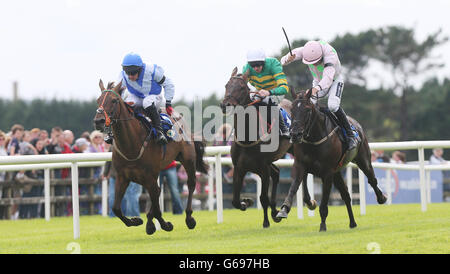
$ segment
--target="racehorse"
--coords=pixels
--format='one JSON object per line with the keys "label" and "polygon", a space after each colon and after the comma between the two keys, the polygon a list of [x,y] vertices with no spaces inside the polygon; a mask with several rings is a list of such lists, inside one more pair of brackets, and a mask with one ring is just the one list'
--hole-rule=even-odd
{"label": "racehorse", "polygon": [[319,209],[321,218],[320,231],[326,231],[326,220],[328,213],[328,203],[331,187],[333,183],[338,190],[346,205],[350,221],[350,229],[357,226],[352,212],[350,195],[342,177],[340,170],[350,161],[356,164],[364,173],[368,179],[369,183],[374,190],[379,204],[385,203],[387,198],[377,186],[377,182],[371,162],[371,154],[367,138],[360,124],[352,118],[348,117],[351,124],[355,128],[360,139],[356,151],[352,153],[354,158],[344,159],[346,154],[345,142],[342,142],[339,136],[339,126],[333,122],[331,116],[322,111],[310,100],[312,91],[297,94],[291,90],[292,97],[294,98],[292,110],[293,120],[292,124],[291,137],[294,147],[294,168],[296,172],[295,180],[291,184],[288,194],[277,216],[282,218],[286,218],[292,204],[293,198],[303,179],[303,186],[305,198],[305,202],[309,207],[314,206],[315,201],[310,201],[309,194],[306,185],[307,172],[322,178],[322,198]]}
{"label": "racehorse", "polygon": [[[278,211],[276,208],[276,194],[280,171],[278,167],[273,164],[273,162],[283,157],[286,153],[291,148],[291,144],[287,138],[280,138],[278,148],[272,152],[261,152],[261,145],[265,143],[258,134],[259,139],[255,141],[251,141],[248,137],[250,128],[257,129],[261,123],[267,123],[267,121],[259,115],[260,118],[256,124],[249,123],[250,119],[245,119],[245,126],[246,140],[239,140],[235,137],[239,134],[237,115],[235,112],[234,117],[234,135],[235,139],[231,147],[231,157],[234,168],[233,179],[233,198],[232,203],[234,207],[243,211],[253,205],[253,200],[249,198],[240,199],[240,194],[243,184],[243,179],[247,172],[252,172],[260,176],[262,184],[261,196],[259,198],[264,211],[264,216],[263,227],[266,228],[270,226],[267,210],[270,205],[272,219],[276,222],[281,222],[280,218],[276,217]],[[256,108],[258,114],[261,107],[250,99],[250,91],[247,85],[248,78],[248,74],[237,74],[237,68],[235,68],[232,73],[231,77],[225,87],[226,89],[225,96],[221,104],[223,112],[227,114],[227,107],[232,107],[241,106],[245,109],[250,108]],[[272,188],[270,202],[268,197],[270,178],[272,178]],[[276,137],[279,137],[277,133]]]}
{"label": "racehorse", "polygon": [[[186,224],[189,229],[193,229],[196,225],[196,221],[192,216],[192,196],[195,189],[196,180],[195,174],[196,170],[207,174],[207,165],[203,162],[204,142],[198,141],[186,140],[182,138],[170,142],[164,147],[160,145],[152,138],[148,138],[150,134],[148,129],[135,116],[133,109],[121,98],[123,90],[120,83],[113,88],[113,83],[109,83],[106,90],[100,79],[101,96],[97,99],[98,106],[94,120],[96,130],[105,131],[105,127],[112,127],[113,137],[112,163],[117,172],[114,203],[112,209],[115,215],[127,226],[138,226],[144,223],[141,218],[128,218],[121,213],[121,202],[128,186],[131,181],[141,184],[149,193],[151,201],[151,207],[147,215],[146,233],[150,235],[157,231],[152,218],[157,219],[162,229],[169,232],[173,229],[173,225],[163,219],[159,204],[159,197],[161,190],[157,182],[160,171],[175,159],[180,161],[185,168],[188,176],[187,183],[189,192],[186,210]],[[181,119],[174,123],[175,130],[180,133],[185,129]],[[171,118],[174,122],[175,111]]]}

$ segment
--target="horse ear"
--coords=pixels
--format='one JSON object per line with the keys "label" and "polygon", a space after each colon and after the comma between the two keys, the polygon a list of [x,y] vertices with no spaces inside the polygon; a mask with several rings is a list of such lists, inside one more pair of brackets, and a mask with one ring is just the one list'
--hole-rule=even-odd
{"label": "horse ear", "polygon": [[99,84],[100,90],[103,92],[105,89],[104,85],[102,80],[100,78]]}
{"label": "horse ear", "polygon": [[248,77],[250,73],[250,70],[247,70],[243,76],[243,79],[246,81],[244,82],[248,82]]}
{"label": "horse ear", "polygon": [[235,67],[232,72],[231,77],[233,77],[237,75],[237,71],[238,71],[237,67]]}
{"label": "horse ear", "polygon": [[290,92],[293,99],[294,100],[296,100],[298,96],[299,95],[295,92],[294,88],[290,88]]}
{"label": "horse ear", "polygon": [[121,81],[113,88],[113,92],[114,91],[117,93],[121,96],[122,96],[122,91],[123,93],[124,88],[122,88],[122,81]]}
{"label": "horse ear", "polygon": [[308,102],[310,100],[312,93],[312,88],[311,88],[307,90],[305,94],[305,98]]}

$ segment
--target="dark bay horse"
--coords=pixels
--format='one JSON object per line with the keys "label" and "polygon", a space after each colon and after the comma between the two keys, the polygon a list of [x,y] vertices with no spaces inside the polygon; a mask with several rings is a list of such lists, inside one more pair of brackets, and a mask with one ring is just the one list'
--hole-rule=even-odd
{"label": "dark bay horse", "polygon": [[[292,204],[293,198],[303,179],[303,186],[305,198],[305,203],[310,207],[311,203],[306,185],[306,177],[308,173],[321,177],[323,183],[322,188],[322,199],[320,205],[320,214],[321,218],[320,231],[326,231],[326,220],[328,213],[328,202],[332,184],[338,189],[346,205],[350,221],[350,229],[357,226],[352,212],[350,195],[342,177],[340,171],[344,166],[340,165],[344,153],[346,149],[338,135],[339,127],[332,121],[328,115],[323,112],[310,100],[311,92],[301,92],[297,94],[291,90],[294,100],[292,109],[293,121],[291,132],[292,138],[294,145],[294,168],[296,172],[295,179],[291,185],[287,196],[279,212],[278,217],[286,218]],[[361,139],[356,149],[356,153],[352,161],[362,170],[367,177],[369,183],[374,190],[377,197],[377,201],[380,205],[386,202],[386,197],[378,187],[377,182],[371,162],[371,154],[367,138],[362,128],[358,122],[350,117],[348,117],[349,121],[355,128]]]}
{"label": "dark bay horse", "polygon": [[[280,218],[276,217],[278,211],[276,208],[276,194],[280,171],[278,167],[273,164],[273,162],[283,157],[291,147],[290,141],[286,138],[279,138],[279,144],[276,150],[272,152],[262,152],[261,147],[264,143],[261,136],[256,140],[251,141],[248,137],[246,140],[237,140],[236,137],[243,130],[238,127],[237,115],[235,112],[234,121],[234,132],[235,140],[231,147],[231,157],[234,168],[233,179],[233,199],[232,203],[234,207],[243,211],[253,204],[253,200],[249,198],[240,199],[240,193],[242,189],[244,176],[248,172],[252,172],[260,176],[262,184],[261,196],[259,198],[264,211],[264,216],[263,227],[266,228],[270,226],[267,210],[270,205],[272,219],[276,222],[281,222]],[[260,106],[254,104],[250,98],[250,91],[247,85],[248,75],[237,75],[237,67],[233,71],[230,79],[226,85],[226,91],[224,99],[221,104],[223,112],[227,113],[227,107],[243,106],[244,109],[252,108],[256,108],[258,113]],[[266,122],[265,118],[257,120],[256,124],[250,123],[250,119],[246,120],[244,126],[245,136],[249,137],[249,128],[258,129],[260,124]],[[268,197],[270,178],[272,178],[272,191],[270,201]],[[276,137],[279,137],[278,132]]]}
{"label": "dark bay horse", "polygon": [[[207,173],[207,165],[203,162],[204,146],[203,142],[182,139],[171,141],[165,147],[158,145],[154,139],[148,139],[149,133],[142,123],[136,118],[131,107],[127,105],[121,97],[122,93],[121,83],[114,87],[112,83],[108,84],[108,90],[104,86],[100,79],[101,96],[97,99],[98,107],[94,120],[95,128],[102,131],[111,126],[114,137],[112,155],[112,163],[117,173],[114,204],[112,208],[115,215],[121,219],[126,226],[137,226],[143,224],[142,218],[128,218],[122,214],[121,203],[126,189],[131,181],[141,184],[148,191],[151,201],[151,207],[147,215],[146,233],[150,235],[157,231],[152,218],[157,219],[162,229],[169,232],[173,229],[173,225],[163,219],[159,204],[159,197],[161,190],[157,182],[160,171],[175,159],[180,161],[185,168],[188,176],[187,184],[189,191],[188,200],[186,208],[186,224],[189,229],[193,229],[196,225],[196,221],[192,216],[192,196],[196,185],[195,174],[196,170]],[[174,124],[174,129],[181,132],[183,124],[181,119]],[[171,118],[173,120],[174,113]]]}

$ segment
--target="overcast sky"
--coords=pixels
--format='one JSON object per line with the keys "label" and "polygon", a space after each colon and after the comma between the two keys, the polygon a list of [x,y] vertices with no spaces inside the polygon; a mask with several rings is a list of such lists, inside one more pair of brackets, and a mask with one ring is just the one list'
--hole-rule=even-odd
{"label": "overcast sky", "polygon": [[[12,98],[12,81],[19,81],[19,96],[24,99],[41,98],[73,99],[88,100],[96,98],[99,93],[98,82],[101,77],[104,82],[115,81],[121,69],[120,65],[124,55],[131,51],[139,53],[146,63],[156,63],[164,68],[166,75],[174,81],[176,90],[175,101],[183,97],[189,101],[197,96],[203,98],[214,92],[221,95],[232,70],[236,65],[241,72],[248,48],[263,47],[269,56],[277,54],[286,44],[281,28],[285,28],[291,40],[318,37],[329,40],[348,32],[353,33],[389,25],[398,25],[415,28],[418,40],[422,40],[427,35],[442,28],[445,35],[450,36],[450,0],[412,0],[408,1],[386,0],[314,0],[309,1],[255,0],[164,0],[156,1],[123,0],[38,0],[3,1],[0,5],[0,93],[2,98]],[[450,64],[450,42],[437,50],[435,54],[442,54],[445,63]],[[450,77],[450,68],[447,64],[438,75]]]}

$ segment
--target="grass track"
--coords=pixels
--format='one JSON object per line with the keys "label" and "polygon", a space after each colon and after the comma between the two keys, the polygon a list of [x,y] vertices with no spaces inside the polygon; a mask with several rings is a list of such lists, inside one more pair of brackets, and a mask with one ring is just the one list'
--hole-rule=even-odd
{"label": "grass track", "polygon": [[297,210],[293,208],[288,219],[277,224],[271,220],[271,228],[262,229],[262,210],[250,209],[244,212],[234,209],[224,210],[224,221],[221,225],[216,223],[216,212],[202,211],[193,212],[198,224],[194,230],[189,230],[184,223],[184,215],[164,214],[165,220],[173,223],[174,229],[171,233],[159,230],[152,236],[145,235],[146,216],[142,215],[145,225],[127,228],[118,218],[95,216],[82,216],[80,221],[81,238],[73,241],[72,217],[52,218],[49,223],[42,219],[9,221],[0,221],[0,253],[58,253],[67,254],[71,252],[66,249],[69,243],[74,242],[79,244],[81,253],[136,253],[193,254],[237,253],[241,254],[316,253],[371,253],[374,249],[368,250],[368,244],[374,242],[381,253],[450,253],[450,202],[440,204],[429,204],[427,213],[421,212],[420,205],[413,204],[382,206],[367,206],[367,213],[364,217],[359,215],[359,206],[354,206],[353,210],[358,227],[354,229],[348,229],[349,222],[345,206],[330,206],[327,221],[328,232],[318,233],[320,220],[318,209],[313,217],[309,217],[304,208],[304,219],[300,220],[296,218]]}

